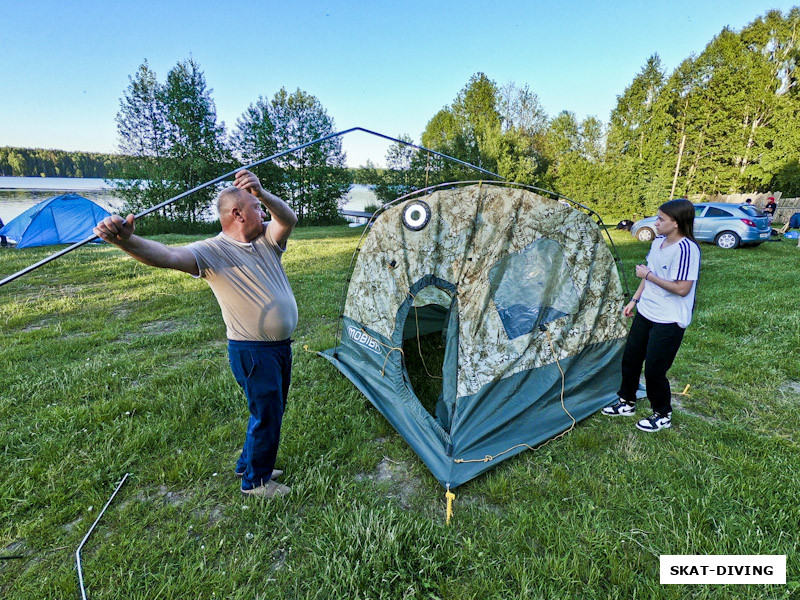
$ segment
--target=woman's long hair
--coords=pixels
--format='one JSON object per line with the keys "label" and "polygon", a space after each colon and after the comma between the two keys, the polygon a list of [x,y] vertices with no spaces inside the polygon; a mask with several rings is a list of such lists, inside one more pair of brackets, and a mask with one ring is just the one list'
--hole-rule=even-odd
{"label": "woman's long hair", "polygon": [[697,244],[693,234],[693,229],[695,214],[695,207],[688,199],[674,199],[661,205],[658,209],[674,220],[681,235],[686,238]]}

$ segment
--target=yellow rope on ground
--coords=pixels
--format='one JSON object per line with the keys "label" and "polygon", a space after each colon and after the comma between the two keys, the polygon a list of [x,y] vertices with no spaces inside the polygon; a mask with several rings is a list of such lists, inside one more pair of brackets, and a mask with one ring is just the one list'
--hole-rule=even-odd
{"label": "yellow rope on ground", "polygon": [[481,459],[454,459],[454,463],[466,463],[489,462],[520,447],[525,447],[531,450],[541,448],[549,443],[562,437],[571,431],[575,426],[577,422],[571,414],[566,408],[564,401],[565,383],[565,375],[560,365],[551,337],[549,330],[546,329],[545,332],[561,376],[561,388],[560,399],[562,408],[572,421],[571,425],[567,430],[545,442],[536,448],[524,443],[518,444],[499,453],[494,455],[487,455]]}
{"label": "yellow rope on ground", "polygon": [[448,526],[453,515],[453,502],[455,498],[455,494],[451,492],[449,484],[447,484],[447,490],[445,495],[447,500],[446,513],[446,523]]}

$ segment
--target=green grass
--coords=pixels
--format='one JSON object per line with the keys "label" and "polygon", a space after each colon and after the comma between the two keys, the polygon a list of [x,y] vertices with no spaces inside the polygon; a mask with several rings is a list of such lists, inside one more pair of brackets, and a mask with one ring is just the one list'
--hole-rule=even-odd
{"label": "green grass", "polygon": [[[726,251],[705,244],[697,313],[670,375],[676,392],[690,383],[690,396],[682,398],[671,429],[652,436],[635,431],[632,421],[591,417],[562,439],[509,460],[456,490],[454,522],[445,526],[443,490],[403,441],[362,395],[327,362],[302,349],[320,350],[333,346],[345,273],[361,230],[302,227],[293,237],[284,262],[300,306],[292,390],[278,459],[293,494],[274,501],[241,498],[232,470],[247,416],[243,399],[227,365],[224,329],[214,297],[204,282],[180,274],[147,268],[109,247],[83,248],[0,289],[0,555],[23,554],[25,559],[0,561],[0,597],[5,599],[78,598],[74,551],[125,471],[132,473],[83,550],[84,577],[91,600],[163,598],[473,599],[514,598],[787,598],[800,593],[798,546],[800,459],[797,412],[800,396],[800,316],[797,309],[798,250],[793,243],[767,243],[758,248]],[[660,586],[660,554],[787,554],[788,586]],[[48,255],[53,249],[0,250],[0,273],[9,274]],[[627,273],[645,257],[647,246],[614,231]],[[197,237],[158,236],[165,243],[185,243]],[[439,383],[425,391],[435,401]]]}

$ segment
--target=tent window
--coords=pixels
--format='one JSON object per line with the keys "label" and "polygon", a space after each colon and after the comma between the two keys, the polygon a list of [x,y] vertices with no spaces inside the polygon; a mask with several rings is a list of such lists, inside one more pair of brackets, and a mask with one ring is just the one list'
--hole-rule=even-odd
{"label": "tent window", "polygon": [[418,292],[414,297],[413,306],[418,307],[422,307],[428,305],[438,305],[447,308],[449,308],[452,301],[451,295],[446,291],[433,285],[429,285]]}
{"label": "tent window", "polygon": [[489,273],[491,294],[499,316],[510,340],[532,332],[540,325],[577,312],[579,301],[561,246],[553,240],[544,238],[532,243],[519,253],[507,256],[495,263]]}

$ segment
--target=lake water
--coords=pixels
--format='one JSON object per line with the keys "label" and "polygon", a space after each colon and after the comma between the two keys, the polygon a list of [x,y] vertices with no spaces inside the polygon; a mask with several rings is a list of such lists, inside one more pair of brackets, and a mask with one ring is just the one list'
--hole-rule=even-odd
{"label": "lake water", "polygon": [[[0,219],[6,223],[36,204],[53,196],[71,192],[76,193],[89,199],[111,212],[119,210],[124,202],[114,194],[113,188],[100,178],[53,178],[31,177],[0,177]],[[379,203],[370,186],[360,185],[352,185],[348,194],[346,203],[341,207],[348,210],[362,211],[366,205]]]}

